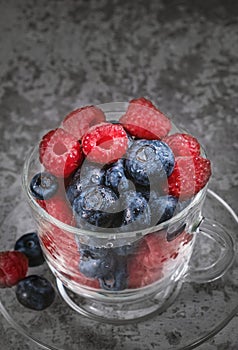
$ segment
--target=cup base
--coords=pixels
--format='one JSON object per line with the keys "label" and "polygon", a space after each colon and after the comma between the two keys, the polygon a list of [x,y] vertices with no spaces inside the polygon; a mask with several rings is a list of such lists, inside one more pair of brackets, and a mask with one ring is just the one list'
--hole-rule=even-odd
{"label": "cup base", "polygon": [[[140,323],[129,322],[119,326],[95,321],[91,318],[85,317],[66,304],[58,290],[55,277],[51,272],[46,264],[30,269],[30,273],[41,275],[50,280],[56,290],[56,298],[54,303],[48,308],[40,312],[25,308],[17,300],[15,294],[15,288],[0,288],[0,312],[6,320],[3,331],[7,334],[15,334],[15,344],[17,344],[21,335],[31,340],[29,347],[37,344],[37,348],[56,350],[69,350],[122,348],[142,350],[155,347],[159,349],[173,350],[192,349],[202,344],[221,330],[238,312],[237,292],[238,288],[238,237],[237,233],[238,217],[229,205],[220,197],[209,189],[205,202],[204,211],[206,216],[225,226],[228,231],[232,233],[236,243],[235,248],[235,260],[223,277],[211,283],[197,284],[190,282],[184,282],[178,295],[172,294],[175,299],[173,303],[167,302],[165,311],[159,304],[153,316]],[[1,225],[0,243],[3,250],[11,250],[15,241],[25,232],[35,229],[35,224],[32,219],[31,213],[24,201],[20,201],[12,211],[5,218]],[[204,255],[204,265],[208,256],[209,260],[214,249],[208,245],[202,239],[196,241],[197,252],[193,256],[195,267],[201,251]],[[19,195],[18,186],[13,183],[10,191],[16,199]],[[211,248],[209,255],[205,253],[209,247]],[[13,333],[12,328],[18,331]],[[65,292],[69,293],[67,286]]]}
{"label": "cup base", "polygon": [[59,293],[65,302],[74,310],[80,314],[97,321],[105,323],[118,324],[124,324],[129,323],[133,320],[135,322],[144,320],[155,314],[162,314],[172,304],[177,297],[182,286],[181,282],[169,286],[161,291],[150,294],[147,298],[132,300],[118,302],[111,300],[100,301],[95,299],[82,296],[75,293],[66,287],[59,278],[56,278],[56,282]]}

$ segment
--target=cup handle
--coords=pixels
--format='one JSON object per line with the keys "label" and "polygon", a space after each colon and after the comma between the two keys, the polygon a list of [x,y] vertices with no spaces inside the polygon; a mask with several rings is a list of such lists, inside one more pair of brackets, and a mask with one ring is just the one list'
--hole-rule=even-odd
{"label": "cup handle", "polygon": [[235,256],[234,242],[232,237],[221,224],[207,218],[203,218],[196,232],[197,237],[196,238],[194,249],[187,272],[184,277],[186,282],[207,283],[218,279],[227,271],[232,264]]}

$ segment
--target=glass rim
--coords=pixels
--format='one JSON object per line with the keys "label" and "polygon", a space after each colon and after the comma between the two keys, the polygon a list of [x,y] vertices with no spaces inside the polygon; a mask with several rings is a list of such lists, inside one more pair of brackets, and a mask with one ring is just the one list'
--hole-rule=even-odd
{"label": "glass rim", "polygon": [[[51,215],[39,205],[31,193],[30,188],[28,181],[28,175],[31,161],[35,153],[38,152],[38,144],[30,150],[27,155],[23,166],[22,177],[22,186],[27,199],[28,203],[33,211],[39,214],[41,218],[63,230],[71,233],[77,236],[81,236],[83,235],[92,237],[100,239],[114,239],[112,240],[119,239],[138,238],[150,233],[157,231],[161,231],[165,229],[179,221],[180,219],[185,217],[191,208],[201,201],[205,194],[206,193],[207,185],[196,194],[188,205],[182,210],[170,219],[163,222],[157,225],[149,226],[151,227],[130,231],[118,232],[114,229],[106,228],[104,232],[99,229],[98,231],[94,231],[73,226],[67,224],[57,219]],[[106,113],[113,113],[124,112],[128,106],[128,102],[108,102],[110,103],[99,104],[95,106],[101,109]],[[205,150],[201,147],[204,154],[205,154]]]}

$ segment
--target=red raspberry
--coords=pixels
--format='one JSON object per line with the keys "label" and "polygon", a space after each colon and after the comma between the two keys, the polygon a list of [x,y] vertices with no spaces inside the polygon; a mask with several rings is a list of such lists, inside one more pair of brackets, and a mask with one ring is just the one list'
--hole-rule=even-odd
{"label": "red raspberry", "polygon": [[70,133],[75,136],[78,140],[82,138],[83,135],[87,132],[90,127],[96,124],[98,124],[105,121],[105,116],[103,112],[98,108],[94,106],[84,106],[86,107],[79,108],[73,111],[66,116],[62,123],[62,128]]}
{"label": "red raspberry", "polygon": [[122,157],[125,153],[128,147],[128,138],[126,133],[124,129],[120,124],[103,123],[98,125],[91,127],[88,131],[83,137],[82,142],[83,153],[87,156],[88,160],[98,163],[108,163],[113,162]]}
{"label": "red raspberry", "polygon": [[[51,263],[55,269],[60,269],[62,274],[71,279],[81,284],[96,288],[100,288],[98,281],[86,278],[79,270],[79,263],[80,257],[77,244],[74,235],[60,228],[53,224],[48,224],[47,229],[43,228],[39,231],[40,238],[42,242],[44,251],[46,250]],[[75,227],[75,223],[72,211],[67,203],[65,198],[56,196],[46,201],[37,201],[50,215],[63,222]]]}
{"label": "red raspberry", "polygon": [[211,175],[211,164],[209,160],[204,158],[200,156],[192,157],[187,156],[185,157],[175,157],[175,165],[174,169],[172,173],[168,179],[168,190],[169,194],[179,198],[183,200],[188,199],[192,197],[200,191],[207,183]]}
{"label": "red raspberry", "polygon": [[129,288],[138,288],[152,283],[158,280],[163,277],[163,270],[166,263],[177,258],[183,246],[187,245],[191,240],[193,236],[187,234],[185,231],[172,241],[168,242],[166,239],[166,232],[161,232],[149,234],[142,239],[137,251],[131,257],[128,262],[128,269],[129,279],[128,277]]}
{"label": "red raspberry", "polygon": [[22,253],[18,251],[3,251],[5,252],[0,252],[0,288],[11,287],[15,285],[22,279],[26,276],[28,268],[28,258]]}
{"label": "red raspberry", "polygon": [[172,150],[174,154],[174,156],[199,156],[200,154],[200,145],[197,139],[191,135],[182,133],[176,133],[171,135],[164,138],[163,142],[167,143],[168,145]]}
{"label": "red raspberry", "polygon": [[53,197],[47,200],[37,200],[38,204],[52,216],[62,222],[66,224],[74,226],[75,223],[72,211],[65,197],[62,193],[60,197],[60,195],[56,195]]}
{"label": "red raspberry", "polygon": [[60,128],[53,130],[49,131],[42,139],[39,146],[39,151],[40,161],[49,172],[58,177],[67,177],[75,170],[81,165],[83,158],[82,150],[78,141],[74,136],[70,134],[66,131]]}
{"label": "red raspberry", "polygon": [[138,138],[151,139],[161,139],[167,135],[171,128],[171,123],[169,119],[158,109],[152,104],[152,102],[142,97],[143,98],[134,99],[130,101],[128,108],[125,115],[120,118],[120,122],[129,133],[134,136]]}

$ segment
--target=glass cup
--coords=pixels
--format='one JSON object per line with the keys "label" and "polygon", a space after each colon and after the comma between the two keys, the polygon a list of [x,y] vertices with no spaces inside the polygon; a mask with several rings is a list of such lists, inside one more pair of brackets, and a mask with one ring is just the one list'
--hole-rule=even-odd
{"label": "glass cup", "polygon": [[[186,206],[170,219],[152,227],[124,232],[119,233],[110,229],[96,230],[83,229],[67,225],[48,214],[37,202],[30,192],[30,182],[33,176],[42,170],[42,166],[38,161],[38,145],[28,156],[25,162],[22,177],[23,188],[32,211],[37,227],[39,238],[46,261],[56,278],[58,290],[66,303],[79,313],[99,321],[118,324],[146,318],[154,313],[162,312],[171,304],[178,294],[183,282],[192,282],[203,283],[212,281],[222,276],[233,262],[234,252],[234,244],[232,238],[220,224],[203,217],[202,209],[206,194],[207,186],[202,189]],[[192,266],[190,262],[198,234],[202,235],[215,243],[217,251],[216,258],[212,260],[209,258],[206,266]],[[125,113],[128,103],[115,102],[97,106],[105,112],[108,121],[117,120]],[[94,271],[102,262],[107,269],[107,274],[103,274],[97,279],[87,268],[88,259],[90,259],[90,264],[94,264]],[[174,124],[171,133],[182,132]],[[85,262],[87,266],[82,274],[82,267]],[[83,248],[84,256],[79,257]]]}

